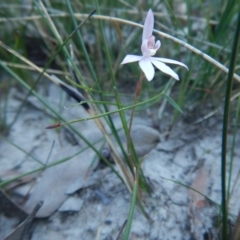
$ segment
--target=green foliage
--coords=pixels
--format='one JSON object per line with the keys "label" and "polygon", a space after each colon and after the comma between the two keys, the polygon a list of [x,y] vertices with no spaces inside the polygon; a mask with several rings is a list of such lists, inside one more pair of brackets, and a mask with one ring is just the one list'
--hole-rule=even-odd
{"label": "green foliage", "polygon": [[[203,115],[217,109],[222,106],[224,97],[228,96],[228,108],[232,96],[239,93],[240,78],[233,75],[234,71],[239,75],[240,69],[235,67],[240,65],[239,46],[232,41],[237,21],[237,14],[239,10],[239,0],[219,1],[177,1],[147,1],[143,2],[134,0],[128,1],[113,1],[109,0],[97,1],[75,1],[64,0],[43,2],[46,12],[38,0],[29,5],[23,6],[20,0],[0,4],[0,56],[1,79],[6,78],[10,81],[0,80],[1,101],[0,126],[0,134],[6,133],[9,128],[14,124],[23,105],[19,109],[12,123],[8,127],[5,114],[8,104],[8,95],[5,90],[11,88],[12,84],[21,86],[28,91],[28,95],[32,94],[60,119],[64,120],[37,92],[37,85],[41,84],[43,75],[51,79],[48,73],[54,68],[60,69],[64,77],[70,65],[79,82],[75,82],[72,75],[67,77],[67,82],[85,93],[87,97],[86,103],[91,103],[94,107],[95,115],[91,115],[89,119],[106,122],[122,151],[127,166],[123,171],[127,180],[120,179],[132,190],[132,203],[130,208],[128,222],[124,234],[124,239],[128,239],[130,232],[136,202],[141,203],[137,196],[139,189],[149,192],[149,188],[142,172],[140,162],[136,155],[133,143],[129,143],[132,160],[135,165],[131,166],[131,159],[122,144],[112,120],[111,114],[115,113],[119,114],[127,137],[129,126],[125,117],[125,111],[134,109],[142,111],[153,106],[159,106],[159,102],[166,98],[168,103],[165,111],[174,108],[169,129],[171,129],[181,116],[196,108]],[[137,103],[126,106],[122,103],[123,96],[133,100],[135,95],[135,89],[140,73],[140,69],[137,63],[122,67],[120,63],[125,55],[130,53],[139,55],[141,51],[141,29],[133,23],[142,23],[149,8],[154,11],[155,19],[155,29],[161,31],[156,37],[162,44],[157,56],[174,59],[184,62],[188,66],[189,71],[175,67],[180,77],[180,82],[173,85],[168,76],[158,71],[153,81],[149,83],[143,82],[142,91]],[[226,235],[227,205],[226,198],[230,196],[231,166],[228,182],[225,175],[226,171],[225,151],[223,146],[222,176],[223,192],[223,221]],[[225,109],[225,118],[228,119],[231,113],[237,116],[234,125],[234,139],[232,143],[232,152],[231,165],[232,166],[235,138],[238,132],[239,104],[239,99],[237,108]],[[99,157],[104,158],[95,148],[93,144],[83,137],[71,124],[66,124],[95,151]],[[225,82],[227,69],[223,70],[224,66],[229,66],[228,83],[228,92],[225,91],[226,86]],[[38,72],[37,80],[32,80],[33,68]],[[227,123],[225,119],[225,133],[222,140],[226,143]],[[110,104],[113,100],[117,110],[109,110]],[[138,177],[133,179],[134,172],[134,166],[138,169],[137,173]],[[88,17],[94,10],[98,10],[96,14]],[[4,186],[14,179],[0,184]],[[42,65],[43,69],[35,68]],[[225,183],[229,184],[226,191]],[[33,173],[29,172],[19,177]],[[74,54],[71,54],[70,45]],[[60,164],[65,159],[55,164]],[[106,163],[111,166],[106,158]],[[124,19],[132,22],[124,22]],[[40,168],[35,171],[44,170]]]}

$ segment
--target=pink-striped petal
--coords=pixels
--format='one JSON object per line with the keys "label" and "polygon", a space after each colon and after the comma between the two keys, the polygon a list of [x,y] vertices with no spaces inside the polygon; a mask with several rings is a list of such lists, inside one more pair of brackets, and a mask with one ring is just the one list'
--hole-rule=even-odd
{"label": "pink-striped petal", "polygon": [[174,79],[179,80],[179,77],[172,69],[162,62],[156,60],[156,59],[152,57],[150,58],[152,63],[153,64],[161,71],[173,77]]}
{"label": "pink-striped petal", "polygon": [[142,38],[142,42],[146,39],[147,39],[152,35],[154,23],[154,16],[152,11],[151,8],[148,12],[147,16],[146,17],[144,25]]}
{"label": "pink-striped petal", "polygon": [[175,64],[185,67],[188,71],[188,67],[184,64],[183,63],[178,61],[165,58],[161,58],[153,57],[151,58],[161,62],[173,64]]}
{"label": "pink-striped petal", "polygon": [[151,61],[149,57],[147,57],[143,58],[143,59],[139,61],[139,65],[142,70],[144,73],[148,81],[151,81],[153,79],[155,71],[153,66],[152,65]]}
{"label": "pink-striped petal", "polygon": [[127,55],[123,60],[121,63],[122,64],[130,63],[133,62],[140,61],[143,57],[144,56],[131,55]]}

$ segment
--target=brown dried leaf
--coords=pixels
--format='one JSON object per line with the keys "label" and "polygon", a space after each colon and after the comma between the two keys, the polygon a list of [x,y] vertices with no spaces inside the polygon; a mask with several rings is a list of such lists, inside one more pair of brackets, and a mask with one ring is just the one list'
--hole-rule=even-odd
{"label": "brown dried leaf", "polygon": [[204,169],[200,169],[197,173],[195,178],[191,186],[191,188],[192,188],[198,191],[198,192],[195,191],[190,189],[189,191],[189,195],[190,203],[191,207],[195,208],[196,207],[201,207],[202,203],[203,205],[205,201],[206,200],[204,196],[198,193],[199,192],[205,195],[207,194],[207,192],[209,184],[210,177],[209,176],[208,170]]}
{"label": "brown dried leaf", "polygon": [[[212,234],[210,231],[212,224],[212,212],[208,203],[207,199],[202,195],[195,191],[190,189],[189,192],[189,214],[191,227],[191,231],[193,234],[195,239],[204,239],[204,235],[208,235],[211,236]],[[209,171],[205,168],[203,168],[198,171],[193,183],[191,186],[194,189],[205,195],[207,195],[208,191],[208,188],[210,181]]]}

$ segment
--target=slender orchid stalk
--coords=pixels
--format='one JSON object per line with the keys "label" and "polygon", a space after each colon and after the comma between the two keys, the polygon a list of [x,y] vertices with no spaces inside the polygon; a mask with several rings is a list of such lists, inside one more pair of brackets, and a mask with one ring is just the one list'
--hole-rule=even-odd
{"label": "slender orchid stalk", "polygon": [[156,53],[159,48],[160,48],[161,44],[160,40],[158,40],[155,44],[155,37],[152,35],[154,23],[154,16],[152,11],[151,8],[148,12],[144,25],[142,39],[141,52],[142,50],[142,56],[131,55],[127,55],[123,60],[121,64],[124,64],[138,61],[140,67],[144,73],[148,81],[150,81],[153,79],[155,72],[153,65],[163,72],[173,77],[174,79],[179,80],[179,76],[169,67],[164,63],[176,64],[184,67],[188,69],[186,65],[178,61],[165,58],[161,58],[153,57]]}

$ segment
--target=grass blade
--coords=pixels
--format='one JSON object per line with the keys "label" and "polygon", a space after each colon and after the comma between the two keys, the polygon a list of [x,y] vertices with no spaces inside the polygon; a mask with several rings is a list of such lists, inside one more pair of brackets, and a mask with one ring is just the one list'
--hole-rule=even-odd
{"label": "grass blade", "polygon": [[228,239],[228,225],[227,221],[228,217],[227,203],[226,194],[226,166],[227,144],[228,124],[230,112],[230,101],[233,82],[233,78],[235,66],[236,62],[240,36],[240,7],[239,10],[237,25],[234,38],[232,52],[230,62],[229,70],[227,78],[227,83],[225,99],[224,114],[223,124],[222,139],[221,170],[221,181],[222,189],[221,187],[222,197],[222,239]]}
{"label": "grass blade", "polygon": [[138,190],[138,176],[136,175],[137,173],[136,174],[136,169],[134,169],[135,171],[135,176],[133,188],[131,203],[129,211],[128,218],[126,226],[123,237],[123,240],[128,240],[129,238],[131,227],[133,219],[134,211],[136,203],[137,196]]}

